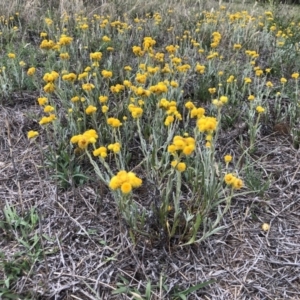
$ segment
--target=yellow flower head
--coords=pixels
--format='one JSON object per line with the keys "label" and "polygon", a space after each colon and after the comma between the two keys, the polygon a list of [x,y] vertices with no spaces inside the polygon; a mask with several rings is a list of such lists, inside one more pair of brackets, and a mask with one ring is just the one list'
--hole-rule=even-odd
{"label": "yellow flower head", "polygon": [[28,131],[27,135],[28,139],[32,139],[38,136],[40,134],[36,131],[31,130],[29,131]]}
{"label": "yellow flower head", "polygon": [[86,71],[84,72],[79,74],[78,76],[78,80],[80,80],[84,79],[88,77],[88,72]]}
{"label": "yellow flower head", "polygon": [[41,97],[37,99],[39,105],[41,106],[45,105],[48,101],[48,98],[44,97]]}
{"label": "yellow flower head", "polygon": [[225,175],[224,180],[227,185],[231,185],[235,179],[235,176],[231,173],[229,173]]}
{"label": "yellow flower head", "polygon": [[234,81],[235,77],[232,75],[230,75],[227,80],[227,83],[232,83]]}
{"label": "yellow flower head", "polygon": [[217,126],[217,119],[214,117],[209,117],[203,116],[202,118],[198,119],[197,124],[198,130],[201,132],[206,132],[210,133],[216,130]]}
{"label": "yellow flower head", "polygon": [[232,160],[232,156],[230,155],[225,155],[224,158],[225,163],[227,164],[231,162]]}
{"label": "yellow flower head", "polygon": [[8,53],[7,56],[11,59],[15,59],[16,55],[13,53]]}
{"label": "yellow flower head", "polygon": [[287,79],[283,77],[280,79],[280,80],[282,84],[285,84],[287,81]]}
{"label": "yellow flower head", "polygon": [[62,78],[64,81],[74,82],[77,78],[77,75],[74,73],[70,73],[63,75]]}
{"label": "yellow flower head", "polygon": [[65,52],[64,53],[60,53],[60,55],[59,55],[62,60],[69,60],[70,58],[70,57],[69,53]]}
{"label": "yellow flower head", "polygon": [[48,83],[53,83],[59,76],[59,74],[55,71],[51,71],[50,73],[46,73],[43,77],[43,80]]}
{"label": "yellow flower head", "polygon": [[44,111],[45,113],[49,113],[53,111],[54,111],[54,107],[50,105],[48,105],[44,107]]}
{"label": "yellow flower head", "polygon": [[98,98],[100,103],[106,103],[108,100],[108,96],[99,96],[99,98]]}
{"label": "yellow flower head", "polygon": [[223,104],[226,104],[228,101],[228,97],[226,96],[222,96],[221,95],[220,100]]}
{"label": "yellow flower head", "polygon": [[248,84],[252,82],[251,78],[247,77],[245,77],[244,80],[245,84]]}
{"label": "yellow flower head", "polygon": [[173,139],[173,143],[172,144],[168,146],[168,152],[173,154],[174,153],[177,151],[180,152],[184,153],[183,154],[188,156],[192,154],[195,149],[195,143],[196,143],[194,138],[190,137],[175,136]]}
{"label": "yellow flower head", "polygon": [[42,117],[42,118],[39,122],[40,125],[44,125],[52,122],[56,119],[56,116],[54,114],[50,114],[47,118],[46,116]]}
{"label": "yellow flower head", "polygon": [[51,93],[55,91],[55,86],[53,82],[50,82],[46,84],[43,89],[45,91],[43,92],[50,93]]}
{"label": "yellow flower head", "polygon": [[267,81],[269,82],[266,82],[266,86],[270,88],[273,87],[273,83],[271,81]]}
{"label": "yellow flower head", "polygon": [[105,78],[111,78],[113,74],[111,71],[103,70],[102,69],[101,75]]}
{"label": "yellow flower head", "polygon": [[145,37],[143,43],[143,47],[145,51],[148,51],[152,49],[152,48],[156,43],[156,41],[150,37]]}
{"label": "yellow flower head", "polygon": [[53,49],[56,45],[53,40],[48,40],[44,39],[40,45],[40,48],[43,49],[48,50]]}
{"label": "yellow flower head", "polygon": [[120,143],[113,143],[115,144],[110,144],[108,145],[108,149],[114,152],[115,153],[119,153],[121,148],[121,147]]}
{"label": "yellow flower head", "polygon": [[233,189],[241,189],[243,186],[243,181],[239,178],[234,178],[232,185]]}
{"label": "yellow flower head", "polygon": [[193,102],[189,101],[185,103],[185,107],[189,110],[193,109],[194,107],[195,109],[195,104],[194,106]]}
{"label": "yellow flower head", "polygon": [[74,102],[74,103],[79,101],[80,100],[79,96],[75,96],[71,98],[71,101]]}
{"label": "yellow flower head", "polygon": [[106,158],[107,156],[107,148],[102,146],[103,147],[100,147],[94,150],[93,153],[94,156],[99,156],[103,158]]}
{"label": "yellow flower head", "polygon": [[205,113],[205,109],[201,107],[199,108],[193,107],[195,108],[192,108],[190,112],[191,118],[195,118],[199,119],[203,117]]}
{"label": "yellow flower head", "polygon": [[121,186],[121,190],[123,194],[127,194],[131,192],[132,190],[132,184],[131,186],[130,182],[124,182]]}
{"label": "yellow flower head", "polygon": [[241,49],[242,45],[240,44],[234,44],[233,47],[234,50],[237,50]]}
{"label": "yellow flower head", "polygon": [[143,56],[144,55],[144,51],[140,48],[142,47],[137,46],[133,46],[132,49],[133,53],[137,56]]}
{"label": "yellow flower head", "polygon": [[97,110],[97,108],[95,106],[89,105],[86,109],[85,111],[87,115],[90,115],[96,112]]}
{"label": "yellow flower head", "polygon": [[62,34],[59,40],[58,44],[62,46],[64,45],[68,45],[71,44],[71,43],[73,39],[73,38],[66,35]]}
{"label": "yellow flower head", "polygon": [[132,71],[132,68],[129,66],[125,66],[124,69],[126,71]]}
{"label": "yellow flower head", "polygon": [[89,143],[93,144],[96,143],[96,138],[97,140],[98,136],[95,130],[93,129],[85,131],[83,134],[73,136],[70,141],[74,144],[77,143],[79,148],[82,149],[86,149]]}
{"label": "yellow flower head", "polygon": [[262,226],[262,230],[264,231],[268,231],[270,229],[270,225],[267,223],[263,223]]}
{"label": "yellow flower head", "polygon": [[112,117],[107,119],[107,124],[115,128],[117,128],[121,126],[122,126],[122,124],[119,119],[117,119]]}
{"label": "yellow flower head", "polygon": [[184,172],[186,169],[186,164],[183,162],[179,162],[176,160],[175,160],[171,162],[171,166],[176,169],[176,170],[180,172]]}
{"label": "yellow flower head", "polygon": [[119,93],[125,89],[124,85],[118,84],[114,85],[116,86],[111,86],[110,89],[112,93]]}
{"label": "yellow flower head", "polygon": [[32,67],[28,69],[27,74],[29,76],[33,76],[35,74],[36,70],[36,68],[34,67]]}
{"label": "yellow flower head", "polygon": [[93,52],[95,53],[90,53],[90,59],[93,61],[100,61],[102,57],[102,53],[100,52]]}
{"label": "yellow flower head", "polygon": [[133,172],[128,172],[128,173],[124,170],[122,170],[117,173],[117,175],[113,176],[110,181],[109,186],[111,189],[115,190],[120,188],[122,192],[122,193],[127,194],[131,192],[132,188],[136,188],[140,186],[142,184],[142,180],[136,176]]}
{"label": "yellow flower head", "polygon": [[216,92],[216,88],[209,88],[208,90],[210,94],[215,94]]}
{"label": "yellow flower head", "polygon": [[109,107],[105,105],[104,104],[101,108],[102,113],[105,113],[103,114],[107,113],[107,112],[109,109]]}
{"label": "yellow flower head", "polygon": [[92,91],[91,90],[95,88],[95,86],[94,85],[90,83],[85,83],[87,84],[82,84],[82,89],[88,92]]}
{"label": "yellow flower head", "polygon": [[261,114],[262,113],[266,110],[262,107],[261,106],[257,106],[256,109],[257,113]]}
{"label": "yellow flower head", "polygon": [[107,42],[109,42],[111,39],[107,36],[106,35],[102,37],[102,41]]}

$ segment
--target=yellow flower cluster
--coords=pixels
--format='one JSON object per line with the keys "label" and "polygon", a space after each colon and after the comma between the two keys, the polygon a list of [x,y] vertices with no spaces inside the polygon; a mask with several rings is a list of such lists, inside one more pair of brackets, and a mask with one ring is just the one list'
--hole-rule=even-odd
{"label": "yellow flower cluster", "polygon": [[43,88],[46,93],[50,93],[54,92],[55,88],[54,82],[59,76],[59,74],[55,71],[51,71],[53,72],[47,73],[43,76],[43,80],[48,83]]}
{"label": "yellow flower cluster", "polygon": [[243,186],[243,181],[239,178],[238,178],[231,173],[229,173],[225,175],[224,178],[225,183],[230,186],[234,189],[241,189]]}
{"label": "yellow flower cluster", "polygon": [[56,116],[54,114],[50,114],[50,115],[46,117],[47,116],[42,117],[40,121],[39,122],[40,125],[44,125],[50,123],[56,119]]}
{"label": "yellow flower cluster", "polygon": [[212,39],[211,48],[215,48],[218,47],[219,44],[221,39],[221,34],[218,32],[213,32],[212,35]]}
{"label": "yellow flower cluster", "polygon": [[230,163],[232,160],[232,156],[228,154],[224,156],[224,160],[226,164]]}
{"label": "yellow flower cluster", "polygon": [[228,102],[228,97],[226,96],[221,96],[220,99],[214,99],[212,102],[212,104],[216,106],[218,108],[222,107],[222,106]]}
{"label": "yellow flower cluster", "polygon": [[188,71],[191,67],[189,64],[182,64],[184,65],[180,65],[176,67],[176,70],[181,73],[184,73]]}
{"label": "yellow flower cluster", "polygon": [[109,144],[107,148],[115,153],[119,153],[121,148],[121,144],[117,142],[118,143],[110,144]]}
{"label": "yellow flower cluster", "polygon": [[245,53],[247,55],[254,59],[258,57],[259,57],[259,55],[255,50],[251,51],[252,50],[246,50]]}
{"label": "yellow flower cluster", "polygon": [[101,75],[105,78],[111,78],[113,74],[112,71],[102,70]]}
{"label": "yellow flower cluster", "polygon": [[135,118],[136,119],[141,117],[143,113],[143,109],[139,106],[137,106],[131,103],[131,104],[128,105],[128,109],[131,113],[133,118]]}
{"label": "yellow flower cluster", "polygon": [[29,131],[28,131],[27,135],[28,139],[32,139],[38,136],[40,134],[36,131],[31,130]]}
{"label": "yellow flower cluster", "polygon": [[114,85],[116,86],[111,86],[110,89],[112,93],[119,93],[125,89],[124,85],[118,84]]}
{"label": "yellow flower cluster", "polygon": [[261,106],[257,106],[256,109],[257,113],[260,114],[264,112],[266,110]]}
{"label": "yellow flower cluster", "polygon": [[82,89],[85,91],[89,92],[96,87],[91,83],[84,83],[86,84],[82,84]]}
{"label": "yellow flower cluster", "polygon": [[58,44],[61,46],[65,46],[71,44],[71,43],[73,40],[73,38],[68,36],[64,34],[62,34],[59,40]]}
{"label": "yellow flower cluster", "polygon": [[136,96],[149,97],[151,95],[151,91],[147,89],[145,89],[141,87],[131,86],[130,88],[134,93]]}
{"label": "yellow flower cluster", "polygon": [[33,76],[35,73],[36,72],[36,68],[34,67],[30,67],[27,71],[27,75],[29,76]]}
{"label": "yellow flower cluster", "polygon": [[44,97],[41,97],[37,99],[39,105],[41,106],[45,105],[48,101],[48,98]]}
{"label": "yellow flower cluster", "polygon": [[156,43],[156,41],[150,37],[145,37],[143,41],[143,47],[145,51],[150,51],[151,53],[152,48]]}
{"label": "yellow flower cluster", "polygon": [[121,126],[122,126],[122,124],[119,119],[111,117],[112,118],[108,118],[107,120],[107,124],[115,128],[117,128]]}
{"label": "yellow flower cluster", "polygon": [[54,83],[53,82],[59,77],[59,74],[55,71],[51,71],[50,73],[46,73],[43,77],[43,79],[44,81],[49,83],[50,82]]}
{"label": "yellow flower cluster", "polygon": [[98,136],[97,132],[93,129],[91,129],[86,131],[82,134],[73,136],[70,141],[71,141],[72,144],[76,144],[77,143],[79,148],[82,149],[86,149],[88,146],[88,144],[95,144],[98,137]]}
{"label": "yellow flower cluster", "polygon": [[45,113],[49,113],[55,110],[55,108],[53,107],[54,106],[48,105],[44,107],[44,111]]}
{"label": "yellow flower cluster", "polygon": [[199,118],[197,122],[197,126],[199,131],[201,132],[205,132],[210,134],[214,131],[216,130],[217,126],[218,123],[216,118],[214,117],[202,116],[204,117]]}
{"label": "yellow flower cluster", "polygon": [[143,56],[144,55],[144,51],[140,48],[142,47],[137,46],[133,46],[132,49],[133,53],[137,56]]}
{"label": "yellow flower cluster", "polygon": [[90,59],[93,61],[100,61],[102,57],[102,53],[100,52],[93,52],[95,53],[90,53]]}
{"label": "yellow flower cluster", "polygon": [[163,82],[161,82],[157,83],[157,84],[150,87],[149,86],[149,90],[153,93],[157,95],[159,95],[163,93],[165,93],[169,90],[168,89],[167,85]]}
{"label": "yellow flower cluster", "polygon": [[207,68],[203,65],[199,65],[201,64],[197,63],[195,69],[195,71],[201,74],[204,74],[205,72],[205,68]]}
{"label": "yellow flower cluster", "polygon": [[147,75],[146,73],[142,74],[141,73],[137,73],[135,78],[136,82],[137,82],[141,84],[145,84],[145,83],[147,79]]}
{"label": "yellow flower cluster", "polygon": [[98,148],[93,151],[93,155],[96,156],[100,156],[102,158],[106,158],[107,156],[107,148],[103,146],[102,146]]}
{"label": "yellow flower cluster", "polygon": [[165,47],[166,51],[170,54],[174,54],[179,47],[178,45],[174,46],[176,45],[169,45]]}
{"label": "yellow flower cluster", "polygon": [[84,72],[79,74],[78,76],[78,80],[81,80],[87,78],[89,74],[88,73],[87,71]]}
{"label": "yellow flower cluster", "polygon": [[70,58],[70,56],[68,52],[62,52],[64,53],[60,53],[60,55],[59,55],[62,60],[69,60]]}
{"label": "yellow flower cluster", "polygon": [[93,106],[94,105],[90,105],[86,108],[85,113],[88,115],[90,115],[96,112],[97,111],[97,107]]}
{"label": "yellow flower cluster", "polygon": [[165,126],[168,126],[172,124],[175,120],[175,118],[179,120],[182,120],[182,116],[181,115],[178,111],[177,109],[177,105],[176,101],[168,101],[168,100],[164,98],[162,99],[161,99],[158,105],[161,108],[165,109],[166,111],[167,116],[165,122],[164,121]]}
{"label": "yellow flower cluster", "polygon": [[127,194],[131,192],[132,188],[136,188],[141,186],[142,182],[143,181],[134,174],[136,173],[130,172],[126,172],[125,170],[121,170],[116,175],[111,178],[109,185],[109,187],[113,190],[121,189],[122,194]]}
{"label": "yellow flower cluster", "polygon": [[172,154],[179,153],[181,153],[187,156],[191,155],[195,149],[195,139],[191,137],[188,137],[176,136],[173,138],[173,142],[172,144],[168,146],[168,152]]}
{"label": "yellow flower cluster", "polygon": [[205,113],[205,109],[201,107],[197,108],[191,101],[189,101],[185,103],[185,107],[189,110],[190,110],[190,116],[191,118],[195,118],[199,119],[203,117]]}
{"label": "yellow flower cluster", "polygon": [[108,96],[102,96],[104,95],[100,96],[99,95],[99,99],[98,97],[100,103],[106,103],[108,100]]}
{"label": "yellow flower cluster", "polygon": [[171,162],[171,166],[176,169],[176,170],[180,172],[184,172],[186,169],[186,164],[183,162],[179,162],[178,160],[174,160]]}
{"label": "yellow flower cluster", "polygon": [[64,81],[74,82],[77,78],[77,75],[74,73],[70,73],[63,75],[62,78]]}
{"label": "yellow flower cluster", "polygon": [[109,150],[115,153],[115,154],[120,152],[121,146],[121,144],[117,142],[118,143],[110,144],[106,147],[102,146],[94,150],[93,153],[94,156],[99,156],[103,158],[106,158],[107,156],[107,150]]}
{"label": "yellow flower cluster", "polygon": [[40,49],[49,50],[54,49],[56,46],[55,42],[52,40],[48,40],[44,39],[41,43],[40,45]]}
{"label": "yellow flower cluster", "polygon": [[159,72],[160,71],[160,67],[159,66],[153,67],[149,66],[148,65],[147,70],[148,73],[153,75]]}

